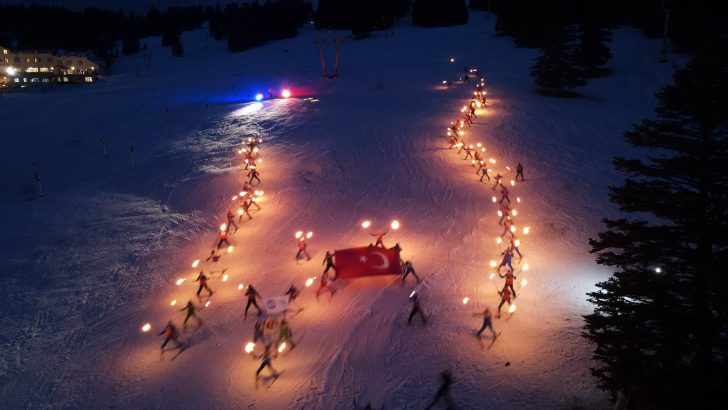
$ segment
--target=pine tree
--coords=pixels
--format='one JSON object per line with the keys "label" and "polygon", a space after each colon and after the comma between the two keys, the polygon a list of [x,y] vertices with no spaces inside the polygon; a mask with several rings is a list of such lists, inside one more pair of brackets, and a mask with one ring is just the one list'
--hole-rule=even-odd
{"label": "pine tree", "polygon": [[581,33],[578,44],[574,52],[574,62],[581,71],[581,76],[587,78],[592,78],[606,75],[609,71],[604,67],[608,61],[612,58],[612,54],[607,45],[611,40],[611,33],[597,22],[595,18],[588,18],[581,26]]}
{"label": "pine tree", "polygon": [[567,96],[575,94],[571,90],[572,88],[583,85],[587,83],[579,77],[579,72],[573,61],[572,48],[570,44],[571,37],[565,27],[561,26],[557,26],[550,30],[551,36],[546,46],[542,49],[540,54],[531,70],[531,75],[534,79],[535,84],[544,94],[559,96]]}
{"label": "pine tree", "polygon": [[643,121],[624,134],[631,145],[640,149],[639,159],[616,158],[613,165],[627,177],[623,185],[610,188],[610,197],[628,217],[605,220],[606,230],[590,241],[592,252],[598,254],[597,263],[616,268],[613,276],[597,285],[598,290],[588,294],[590,302],[596,305],[594,313],[587,315],[584,336],[596,345],[594,356],[598,363],[592,370],[602,388],[615,395],[622,394],[631,408],[718,408],[726,402],[724,387],[728,381],[728,172],[728,60],[724,49],[698,56],[675,75],[674,83],[658,93],[657,119]]}
{"label": "pine tree", "polygon": [[180,57],[183,55],[184,51],[183,44],[182,46],[181,39],[181,34],[178,33],[176,37],[174,39],[171,48],[172,55],[176,57]]}

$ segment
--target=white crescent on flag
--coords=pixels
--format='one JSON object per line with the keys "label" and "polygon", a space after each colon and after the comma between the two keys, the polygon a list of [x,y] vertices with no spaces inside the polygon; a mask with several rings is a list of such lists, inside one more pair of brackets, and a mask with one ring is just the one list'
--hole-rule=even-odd
{"label": "white crescent on flag", "polygon": [[389,261],[387,257],[383,253],[379,252],[372,252],[368,255],[376,255],[380,256],[383,262],[382,264],[376,265],[370,265],[374,268],[383,270],[387,270],[389,267]]}
{"label": "white crescent on flag", "polygon": [[263,303],[263,307],[265,311],[268,316],[275,316],[283,314],[287,310],[288,306],[288,296],[277,296],[273,297],[268,297],[264,298]]}

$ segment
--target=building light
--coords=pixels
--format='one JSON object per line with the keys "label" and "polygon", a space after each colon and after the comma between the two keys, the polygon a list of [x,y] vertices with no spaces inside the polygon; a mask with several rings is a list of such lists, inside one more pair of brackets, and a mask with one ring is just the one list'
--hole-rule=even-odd
{"label": "building light", "polygon": [[11,76],[15,76],[17,72],[15,68],[13,67],[7,67],[6,72],[7,74]]}

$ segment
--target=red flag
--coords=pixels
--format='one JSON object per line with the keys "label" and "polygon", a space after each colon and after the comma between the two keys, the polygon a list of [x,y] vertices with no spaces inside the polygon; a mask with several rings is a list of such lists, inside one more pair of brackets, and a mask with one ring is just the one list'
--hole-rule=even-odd
{"label": "red flag", "polygon": [[335,265],[337,269],[337,278],[348,278],[389,274],[401,274],[400,257],[400,247],[388,248],[369,246],[367,247],[352,248],[335,251]]}

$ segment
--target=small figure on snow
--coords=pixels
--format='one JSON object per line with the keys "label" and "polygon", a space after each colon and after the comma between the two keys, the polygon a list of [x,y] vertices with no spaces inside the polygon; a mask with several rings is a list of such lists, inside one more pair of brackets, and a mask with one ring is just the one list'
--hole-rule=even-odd
{"label": "small figure on snow", "polygon": [[263,359],[259,367],[256,372],[256,379],[258,378],[260,373],[266,366],[269,367],[275,377],[276,377],[280,374],[272,367],[271,359],[270,344],[265,346],[263,354],[259,356],[254,356],[254,357]]}
{"label": "small figure on snow", "polygon": [[279,336],[276,342],[276,347],[278,348],[282,342],[286,342],[290,344],[292,349],[296,347],[296,344],[292,341],[291,336],[292,338],[292,332],[289,327],[286,319],[282,319],[280,326]]}
{"label": "small figure on snow", "polygon": [[513,298],[517,297],[513,284],[515,279],[517,279],[517,278],[513,273],[512,269],[511,269],[507,271],[505,275],[501,275],[499,272],[499,277],[507,279],[506,280],[504,288],[504,289],[509,288],[510,288],[511,293],[513,294]]}
{"label": "small figure on snow", "polygon": [[382,248],[386,247],[383,244],[383,236],[384,236],[388,233],[388,229],[382,232],[381,230],[376,233],[369,234],[376,237],[376,242],[374,246],[381,246]]}
{"label": "small figure on snow", "polygon": [[516,169],[517,173],[516,174],[515,180],[517,181],[518,176],[522,177],[521,178],[521,181],[524,181],[523,171],[523,167],[521,163],[519,162]]}
{"label": "small figure on snow", "polygon": [[226,231],[229,231],[231,225],[235,227],[235,232],[237,232],[238,228],[237,224],[234,221],[235,216],[230,209],[226,215],[227,219]]}
{"label": "small figure on snow", "polygon": [[510,205],[511,202],[509,198],[509,192],[506,186],[502,185],[501,186],[501,198],[499,202],[502,205],[504,201],[508,201],[506,202]]}
{"label": "small figure on snow", "polygon": [[501,301],[498,307],[498,312],[497,317],[499,317],[500,319],[501,313],[501,309],[504,304],[504,303],[508,302],[509,306],[511,305],[511,294],[508,288],[508,286],[504,286],[504,288],[500,291],[498,293],[501,297]]}
{"label": "small figure on snow", "polygon": [[415,278],[418,285],[421,281],[414,269],[411,261],[407,260],[404,264],[403,269],[402,283],[404,283],[406,279],[406,277],[411,273]]}
{"label": "small figure on snow", "polygon": [[335,254],[327,250],[322,265],[325,264],[325,268],[323,272],[326,273],[330,270],[328,269],[333,269],[335,273],[339,274],[338,273],[338,271],[333,261],[333,258]]}
{"label": "small figure on snow", "polygon": [[254,325],[254,330],[253,343],[257,343],[258,340],[262,340],[264,337],[263,329],[263,325],[260,319],[256,319],[256,321]]}
{"label": "small figure on snow", "polygon": [[202,325],[202,321],[200,317],[196,315],[196,309],[194,305],[191,300],[188,300],[188,302],[186,306],[179,310],[181,311],[185,311],[186,309],[186,316],[183,323],[183,329],[186,330],[187,323],[190,318],[193,317],[197,320],[198,324],[198,328]]}
{"label": "small figure on snow", "polygon": [[176,347],[180,348],[184,345],[178,340],[178,332],[172,321],[173,320],[169,320],[166,325],[164,329],[158,335],[165,335],[165,339],[160,348],[163,353],[165,347],[170,340],[175,341]]}
{"label": "small figure on snow", "polygon": [[509,246],[508,248],[501,253],[503,257],[502,261],[498,267],[497,269],[499,273],[501,268],[507,265],[510,270],[513,270],[512,263],[513,252]]}
{"label": "small figure on snow", "polygon": [[485,166],[483,166],[482,165],[480,182],[483,182],[483,178],[487,178],[488,182],[490,182],[490,177],[488,174],[489,169]]}
{"label": "small figure on snow", "polygon": [[260,296],[256,289],[250,283],[246,290],[245,295],[247,298],[247,302],[245,310],[245,318],[247,318],[249,308],[252,304],[257,310],[258,314],[260,314],[261,310],[257,303],[256,299],[260,297]]}
{"label": "small figure on snow", "polygon": [[500,235],[501,239],[506,233],[510,234],[513,239],[514,237],[514,235],[512,231],[511,230],[512,225],[513,225],[512,221],[510,217],[507,217],[504,223],[504,230],[502,234]]}
{"label": "small figure on snow", "polygon": [[329,290],[332,299],[335,293],[335,289],[331,286],[331,282],[329,278],[328,272],[324,272],[321,278],[319,287],[316,292],[316,298],[318,299],[321,292]]}
{"label": "small figure on snow", "polygon": [[239,222],[241,222],[243,215],[247,216],[249,220],[253,219],[252,215],[249,213],[249,209],[251,205],[251,202],[247,200],[244,200],[242,204],[240,205],[243,211],[243,212],[239,217]]}
{"label": "small figure on snow", "polygon": [[219,234],[220,234],[220,238],[217,246],[217,250],[221,248],[223,243],[224,243],[229,246],[230,246],[230,244],[227,238],[228,234],[227,230],[221,230]]}
{"label": "small figure on snow", "polygon": [[258,181],[258,184],[262,182],[261,181],[259,177],[259,173],[255,167],[253,165],[247,175],[250,177],[249,183],[252,184],[252,182],[254,179]]}
{"label": "small figure on snow", "polygon": [[203,273],[205,272],[201,270],[198,276],[194,281],[199,282],[199,286],[197,291],[196,293],[199,299],[202,290],[205,289],[208,291],[210,297],[214,293],[209,287],[207,284],[207,276]]}
{"label": "small figure on snow", "polygon": [[[493,335],[493,339],[497,338],[497,333],[494,329],[492,323],[492,315],[488,306],[487,305],[482,313],[483,319],[483,323],[481,327],[476,334],[479,338],[487,327],[489,328]],[[480,315],[479,313],[474,315]]]}
{"label": "small figure on snow", "polygon": [[408,318],[407,324],[410,326],[415,315],[415,314],[419,314],[422,321],[425,326],[427,323],[427,317],[425,316],[420,304],[419,298],[417,294],[415,294],[410,297],[410,301],[411,301],[413,306]]}
{"label": "small figure on snow", "polygon": [[211,252],[210,256],[207,258],[206,257],[206,261],[211,261],[214,263],[218,262],[220,258],[222,255],[217,252],[217,249],[212,249]]}
{"label": "small figure on snow", "polygon": [[498,173],[495,178],[496,182],[492,188],[494,191],[500,184],[501,186],[501,181],[503,177],[503,176]]}
{"label": "small figure on snow", "polygon": [[311,259],[311,258],[306,249],[307,249],[307,244],[304,236],[299,237],[298,247],[298,251],[296,255],[296,260],[297,262],[300,258],[302,254],[306,256],[308,261],[312,260]]}

